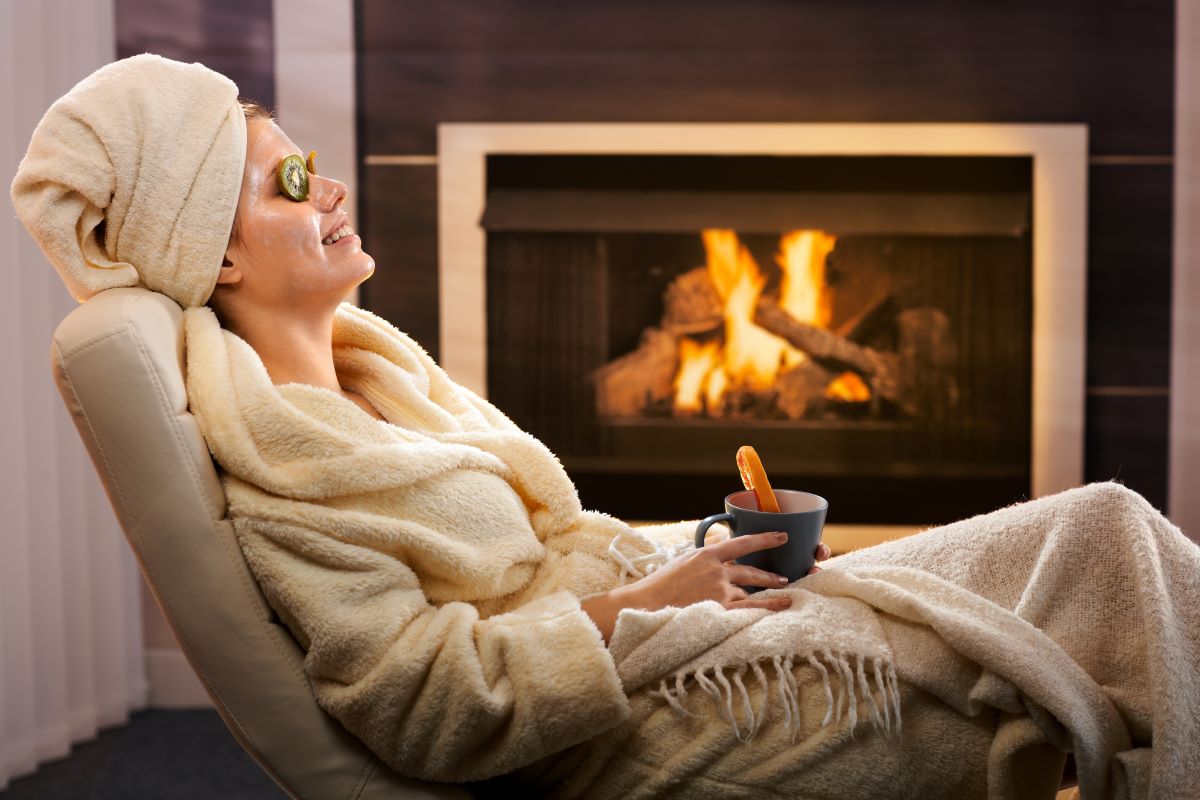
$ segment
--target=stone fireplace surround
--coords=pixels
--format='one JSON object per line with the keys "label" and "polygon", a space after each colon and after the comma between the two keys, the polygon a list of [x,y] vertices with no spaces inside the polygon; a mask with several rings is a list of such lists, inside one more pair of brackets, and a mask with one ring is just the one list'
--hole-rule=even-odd
{"label": "stone fireplace surround", "polygon": [[[651,124],[469,123],[438,125],[438,189],[441,364],[454,379],[486,397],[486,235],[479,223],[485,208],[487,155],[499,154],[621,154],[965,156],[1027,156],[1033,160],[1033,362],[1031,499],[1079,484],[1083,477],[1087,133],[1085,125],[696,123]],[[838,551],[914,532],[913,526],[829,526],[825,539]]]}

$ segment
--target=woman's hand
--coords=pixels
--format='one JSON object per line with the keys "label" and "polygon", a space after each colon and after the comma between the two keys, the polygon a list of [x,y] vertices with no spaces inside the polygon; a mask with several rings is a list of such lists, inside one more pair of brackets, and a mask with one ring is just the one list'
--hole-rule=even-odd
{"label": "woman's hand", "polygon": [[[818,546],[815,558],[818,562],[826,560],[831,557],[831,550],[825,543],[821,542]],[[807,574],[813,574],[822,570],[820,567],[814,565]]]}
{"label": "woman's hand", "polygon": [[[779,532],[767,532],[733,537],[698,549],[690,550],[667,562],[645,577],[623,588],[636,589],[636,597],[649,611],[669,606],[685,606],[707,600],[717,600],[727,609],[740,608],[783,609],[791,603],[788,597],[759,598],[750,594],[740,586],[757,586],[767,588],[780,588],[788,584],[785,577],[754,567],[736,563],[736,559],[753,552],[780,546],[787,540],[787,534]],[[815,554],[816,560],[826,560],[830,555],[829,548],[822,543]],[[814,566],[809,574],[820,569]]]}
{"label": "woman's hand", "polygon": [[[786,578],[754,567],[736,563],[735,559],[756,551],[777,547],[786,542],[787,534],[779,532],[765,532],[734,537],[682,553],[639,580],[585,601],[581,605],[597,624],[607,644],[621,608],[637,608],[652,611],[668,606],[682,607],[707,600],[717,600],[725,608],[759,608],[782,610],[791,604],[787,596],[763,598],[751,595],[740,586],[759,586],[767,588],[780,588],[787,585]],[[815,555],[818,562],[831,556],[828,546],[821,542]],[[821,570],[815,565],[808,574]]]}
{"label": "woman's hand", "polygon": [[[710,541],[714,543],[728,540],[730,536],[726,530],[717,528],[713,528],[706,537],[706,542]],[[815,560],[819,562],[831,558],[831,550],[825,543],[821,542],[818,546],[815,556]],[[821,571],[821,567],[813,566],[807,574],[812,574]]]}

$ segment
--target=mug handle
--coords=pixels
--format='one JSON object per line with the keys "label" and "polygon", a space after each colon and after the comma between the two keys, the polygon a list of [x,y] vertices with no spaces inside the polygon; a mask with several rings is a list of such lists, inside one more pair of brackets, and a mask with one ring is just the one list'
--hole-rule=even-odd
{"label": "mug handle", "polygon": [[732,523],[734,520],[734,514],[727,512],[707,517],[700,522],[697,528],[695,536],[695,547],[698,549],[703,547],[705,542],[705,535],[710,527],[714,524],[721,522]]}

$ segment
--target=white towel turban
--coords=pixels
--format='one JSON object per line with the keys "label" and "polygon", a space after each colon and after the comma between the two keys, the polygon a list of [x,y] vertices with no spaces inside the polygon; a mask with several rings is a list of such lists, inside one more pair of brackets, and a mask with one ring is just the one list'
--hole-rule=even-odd
{"label": "white towel turban", "polygon": [[199,63],[187,64],[146,53],[107,64],[82,80],[49,108],[34,132],[10,189],[17,215],[60,274],[72,296],[81,303],[98,292],[113,287],[142,286],[167,295],[186,308],[205,304],[214,288],[229,241],[241,185],[246,151],[246,125],[234,82]]}

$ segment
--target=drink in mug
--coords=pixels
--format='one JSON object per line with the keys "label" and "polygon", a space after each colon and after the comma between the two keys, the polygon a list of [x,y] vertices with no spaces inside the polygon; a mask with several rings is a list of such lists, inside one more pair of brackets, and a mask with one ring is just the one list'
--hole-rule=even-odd
{"label": "drink in mug", "polygon": [[[788,534],[788,541],[776,547],[759,550],[737,558],[735,562],[786,576],[790,583],[806,575],[815,563],[816,550],[820,542],[828,505],[825,499],[812,493],[795,490],[774,490],[781,511],[777,513],[759,511],[754,491],[749,489],[730,493],[725,499],[725,513],[710,516],[701,521],[696,531],[695,542],[697,548],[703,547],[705,535],[713,524],[724,522],[729,526],[732,536],[783,530]],[[759,591],[764,587],[742,586],[749,594]]]}

